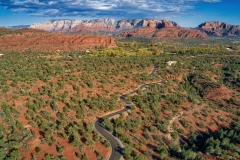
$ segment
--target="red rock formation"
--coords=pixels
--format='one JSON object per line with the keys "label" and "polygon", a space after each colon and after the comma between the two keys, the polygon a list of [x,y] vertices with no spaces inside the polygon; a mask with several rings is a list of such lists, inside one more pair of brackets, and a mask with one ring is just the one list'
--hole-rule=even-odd
{"label": "red rock formation", "polygon": [[198,30],[187,29],[179,27],[174,27],[166,23],[167,24],[162,24],[167,26],[168,27],[159,29],[155,28],[149,28],[151,27],[146,28],[142,28],[125,32],[117,36],[122,37],[148,37],[165,38],[208,38],[208,36],[204,33]]}
{"label": "red rock formation", "polygon": [[75,51],[93,48],[104,46],[102,47],[116,47],[116,45],[113,38],[111,37],[95,35],[70,35],[58,33],[51,33],[39,30],[29,29],[24,29],[22,30],[18,30],[14,31],[10,34],[6,34],[1,36],[0,43],[0,47],[2,51],[7,52],[11,51],[18,52],[32,51],[47,52],[52,52],[57,50],[70,51]]}
{"label": "red rock formation", "polygon": [[165,38],[208,38],[208,36],[204,33],[200,32],[202,31],[197,30],[187,29],[179,27],[174,27],[170,28],[165,28],[158,30],[154,36],[152,37]]}
{"label": "red rock formation", "polygon": [[149,21],[147,27],[152,28],[156,28],[156,23],[152,21]]}
{"label": "red rock formation", "polygon": [[64,33],[96,33],[113,34],[133,29],[151,27],[149,28],[164,27],[168,27],[179,26],[177,23],[165,20],[149,19],[124,19],[117,21],[116,21],[112,19],[98,19],[94,20],[83,20],[85,21],[79,20],[54,20],[46,21],[45,23],[41,24],[33,24],[29,27],[35,29],[39,29],[53,32]]}
{"label": "red rock formation", "polygon": [[[98,22],[96,23],[91,24],[93,25],[88,25],[84,23],[77,25],[70,29],[65,31],[65,32],[76,33],[76,32],[81,33],[86,33],[103,32],[113,33],[114,32],[121,32],[121,31],[126,29],[130,30],[136,28],[135,26],[130,23],[126,22],[123,24],[118,28],[112,25],[107,25],[102,22]],[[140,30],[143,28],[157,28],[155,27],[161,28],[174,27],[174,25],[176,26],[177,24],[173,22],[165,20],[162,21],[158,20],[159,21],[153,20],[142,20],[141,25],[139,28]],[[147,29],[142,29],[145,30]]]}
{"label": "red rock formation", "polygon": [[174,24],[168,21],[164,20],[163,20],[162,24],[159,24],[161,25],[157,27],[163,28],[167,28],[174,27],[173,25]]}
{"label": "red rock formation", "polygon": [[198,28],[202,31],[208,34],[208,35],[221,36],[236,36],[240,35],[240,26],[232,25],[226,24],[228,23],[221,22],[217,21],[219,22],[206,22],[199,25]]}
{"label": "red rock formation", "polygon": [[104,31],[107,32],[112,32],[114,31],[114,27],[109,25],[105,25],[102,23],[99,22],[94,24],[90,26],[89,26],[83,23],[79,25],[77,25],[72,28],[68,30],[63,31],[65,32],[76,33],[76,32],[83,33],[91,33]]}

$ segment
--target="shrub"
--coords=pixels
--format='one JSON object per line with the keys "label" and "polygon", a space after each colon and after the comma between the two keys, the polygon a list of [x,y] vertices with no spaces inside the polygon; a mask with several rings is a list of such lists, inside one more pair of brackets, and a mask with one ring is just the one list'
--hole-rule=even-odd
{"label": "shrub", "polygon": [[37,153],[41,151],[41,148],[37,147],[35,147],[35,150]]}

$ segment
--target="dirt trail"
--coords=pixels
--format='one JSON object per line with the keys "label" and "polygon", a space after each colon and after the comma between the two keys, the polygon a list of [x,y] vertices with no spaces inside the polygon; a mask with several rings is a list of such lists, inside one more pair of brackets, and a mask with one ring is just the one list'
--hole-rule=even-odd
{"label": "dirt trail", "polygon": [[172,140],[171,134],[173,131],[172,125],[176,120],[180,120],[179,119],[183,114],[183,112],[179,112],[181,113],[177,115],[172,118],[169,122],[169,124],[167,128],[169,133],[167,134],[165,135],[167,136],[165,136],[167,140]]}
{"label": "dirt trail", "polygon": [[34,129],[34,131],[36,134],[34,138],[34,139],[31,140],[29,144],[29,149],[27,151],[25,156],[26,160],[28,160],[32,159],[32,158],[31,154],[35,152],[35,148],[42,142],[40,140],[39,129]]}

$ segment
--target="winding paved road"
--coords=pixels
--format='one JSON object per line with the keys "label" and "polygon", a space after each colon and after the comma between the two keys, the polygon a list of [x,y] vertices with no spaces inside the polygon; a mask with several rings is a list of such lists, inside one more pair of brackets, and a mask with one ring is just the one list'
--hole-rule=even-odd
{"label": "winding paved road", "polygon": [[[119,160],[123,159],[123,153],[124,147],[120,141],[105,129],[102,123],[104,120],[104,118],[110,118],[117,115],[130,110],[130,106],[133,105],[133,102],[127,100],[126,96],[129,94],[137,93],[138,91],[142,90],[147,86],[150,84],[143,84],[136,90],[126,94],[124,94],[119,97],[121,101],[122,101],[125,103],[126,107],[123,109],[117,112],[115,112],[100,118],[95,121],[94,126],[97,131],[110,142],[112,149],[111,156],[110,154],[109,160]],[[158,68],[155,64],[153,71],[148,75],[151,76],[155,74],[155,73],[158,69]],[[162,79],[161,78],[161,82],[166,82],[166,80]]]}

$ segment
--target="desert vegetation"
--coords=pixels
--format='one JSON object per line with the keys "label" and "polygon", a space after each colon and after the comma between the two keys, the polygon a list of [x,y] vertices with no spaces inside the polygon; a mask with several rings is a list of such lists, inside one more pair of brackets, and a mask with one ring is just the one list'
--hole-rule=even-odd
{"label": "desert vegetation", "polygon": [[[167,83],[155,84],[149,86],[137,95],[127,97],[136,104],[135,109],[133,109],[130,115],[121,117],[106,123],[106,128],[116,134],[118,138],[122,140],[126,146],[124,153],[125,159],[144,159],[148,158],[152,159],[165,159],[169,157],[180,159],[200,159],[217,157],[220,158],[230,158],[239,159],[239,140],[237,140],[239,135],[239,84],[239,60],[234,56],[220,55],[216,56],[198,56],[189,58],[187,57],[184,58],[177,56],[173,59],[179,62],[174,66],[168,66],[164,63],[158,63],[161,69],[157,73],[167,80]],[[230,148],[225,146],[224,142],[220,142],[227,140],[227,145],[231,146]],[[218,67],[221,63],[222,67]],[[229,133],[230,137],[227,136]]]}
{"label": "desert vegetation", "polygon": [[[136,89],[139,85],[147,83],[151,85],[137,94],[126,96],[135,103],[131,108],[131,113],[123,114],[117,119],[104,119],[105,127],[123,142],[125,147],[124,152],[125,159],[209,159],[218,158],[239,159],[240,135],[239,123],[240,85],[239,51],[236,43],[229,42],[225,43],[225,40],[191,40],[159,41],[139,38],[135,40],[131,39],[121,39],[117,41],[118,47],[110,49],[102,47],[88,51],[52,53],[30,52],[19,53],[15,52],[7,52],[0,62],[0,159],[91,159],[107,159],[111,152],[110,143],[100,136],[93,126],[94,121],[105,114],[125,107],[123,102],[119,101],[119,96]],[[154,65],[160,67],[154,76],[148,76]],[[175,65],[167,65],[167,61],[177,61]],[[225,48],[231,45],[234,49],[230,51]],[[162,79],[166,79],[164,83],[156,84]]]}

